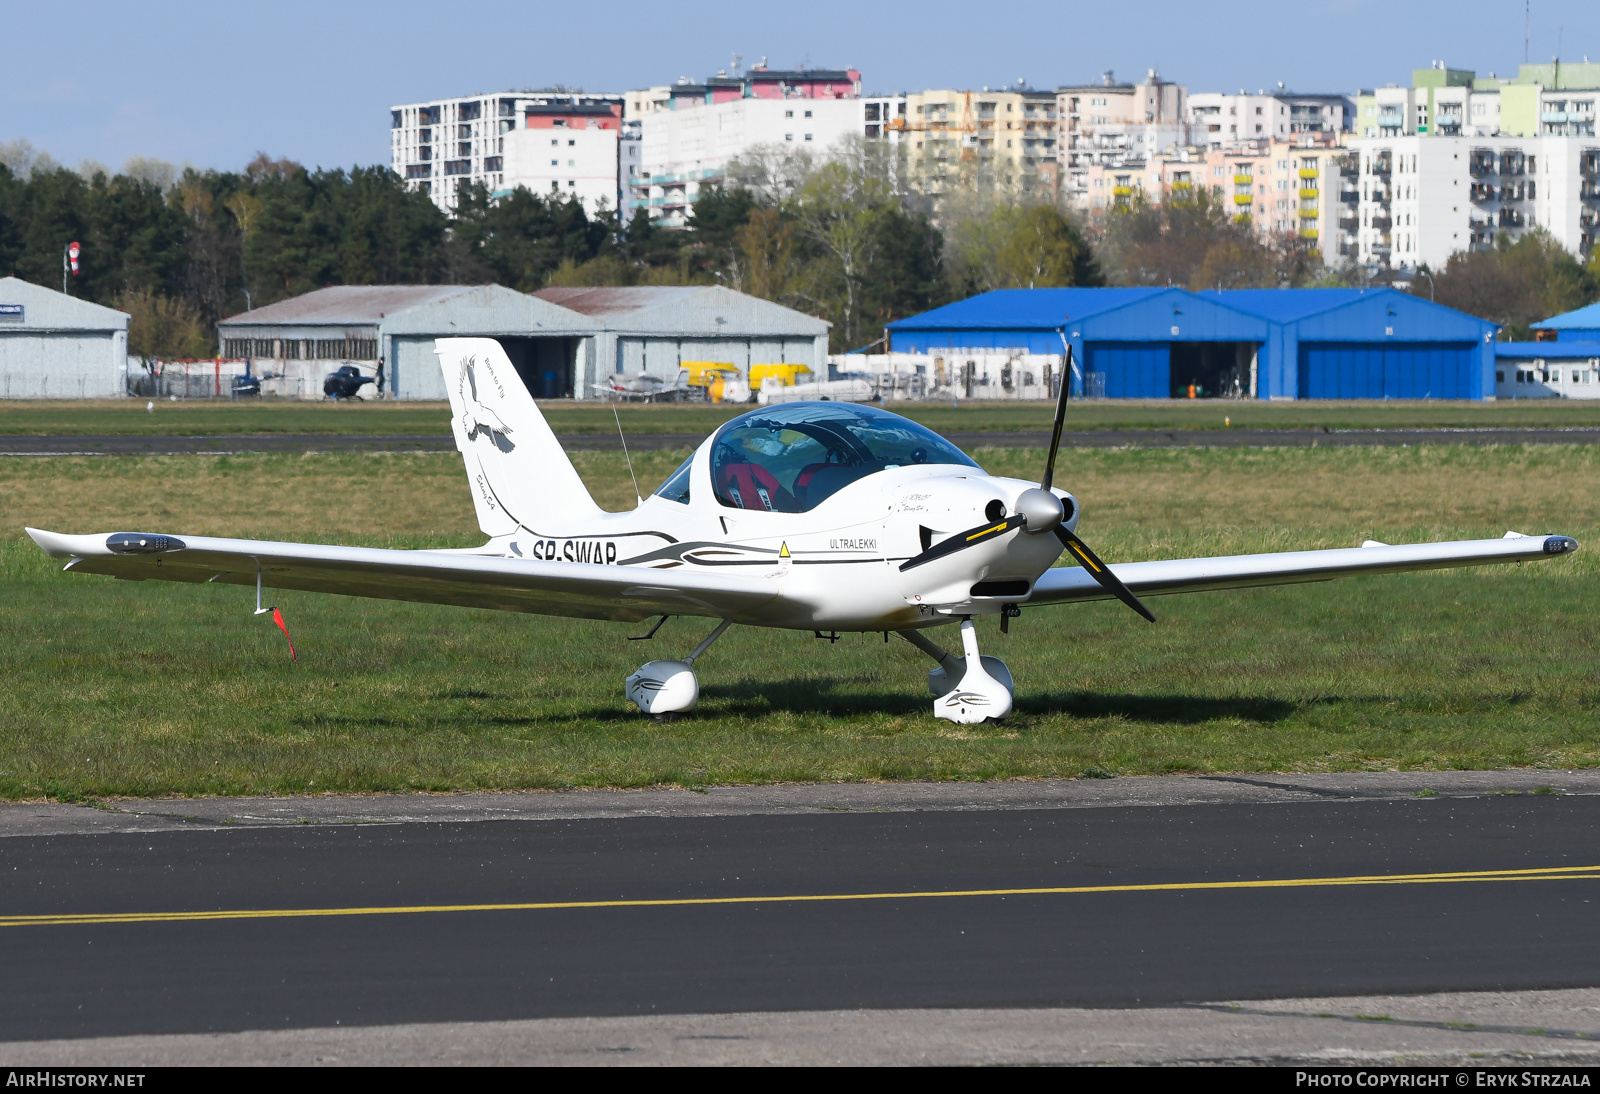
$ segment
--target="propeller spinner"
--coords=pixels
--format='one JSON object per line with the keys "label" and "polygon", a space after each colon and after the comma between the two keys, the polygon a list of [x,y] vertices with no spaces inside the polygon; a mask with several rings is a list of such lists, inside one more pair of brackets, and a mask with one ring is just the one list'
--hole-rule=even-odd
{"label": "propeller spinner", "polygon": [[[1050,490],[1064,422],[1068,392],[1064,368],[1054,419],[1051,443],[1041,486],[1024,491],[1017,500],[1014,513],[949,537],[903,563],[899,570],[907,571],[1019,529],[1025,534],[1038,535],[1052,533],[1095,581],[1152,624],[1157,619],[1142,602],[1078,536],[1065,525],[1068,515],[1061,500]],[[1068,346],[1067,365],[1071,365],[1071,350]]]}

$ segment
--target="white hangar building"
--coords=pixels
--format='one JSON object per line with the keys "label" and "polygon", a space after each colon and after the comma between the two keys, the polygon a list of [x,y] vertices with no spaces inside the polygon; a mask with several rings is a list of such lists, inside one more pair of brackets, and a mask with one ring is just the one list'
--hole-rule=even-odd
{"label": "white hangar building", "polygon": [[279,378],[263,382],[263,392],[290,397],[321,398],[323,378],[342,365],[352,364],[372,377],[383,360],[383,394],[402,399],[445,400],[447,395],[432,344],[437,337],[482,336],[498,338],[531,392],[540,399],[572,396],[586,371],[582,356],[599,325],[582,315],[501,286],[436,285],[432,286],[332,286],[250,311],[218,322],[223,357],[251,360],[257,375],[274,374]]}
{"label": "white hangar building", "polygon": [[0,398],[99,398],[121,396],[126,393],[128,314],[12,277],[0,278]]}
{"label": "white hangar building", "polygon": [[802,363],[826,377],[829,323],[782,306],[716,286],[662,287],[548,288],[529,295],[496,285],[480,286],[334,286],[222,320],[218,325],[223,358],[251,361],[254,373],[276,377],[263,383],[266,394],[320,399],[325,375],[346,363],[375,376],[381,357],[384,367],[383,394],[397,398],[440,400],[447,398],[432,341],[452,335],[498,338],[532,394],[541,399],[590,397],[611,373],[650,374],[672,382],[685,361],[713,361],[748,370],[751,364]]}

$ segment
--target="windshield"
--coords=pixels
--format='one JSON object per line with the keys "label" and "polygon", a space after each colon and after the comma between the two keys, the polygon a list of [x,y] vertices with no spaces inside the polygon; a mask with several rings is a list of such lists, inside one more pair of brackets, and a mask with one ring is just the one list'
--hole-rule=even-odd
{"label": "windshield", "polygon": [[655,492],[656,495],[672,501],[688,504],[690,500],[690,480],[693,462],[692,454]]}
{"label": "windshield", "polygon": [[782,512],[806,512],[848,484],[879,471],[902,466],[938,464],[978,467],[965,454],[935,433],[899,415],[868,406],[830,402],[802,402],[754,411],[730,420],[717,435],[711,453],[712,480],[717,500],[727,507]]}

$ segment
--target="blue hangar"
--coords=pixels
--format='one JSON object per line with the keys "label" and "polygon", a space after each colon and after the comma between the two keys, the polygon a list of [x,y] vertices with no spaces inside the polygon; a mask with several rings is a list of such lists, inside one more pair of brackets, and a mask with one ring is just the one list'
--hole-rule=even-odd
{"label": "blue hangar", "polygon": [[[1559,342],[1600,342],[1600,301],[1582,308],[1552,317],[1546,320],[1532,324],[1533,330],[1541,332],[1549,332],[1548,337]],[[1545,335],[1535,335],[1539,339]]]}
{"label": "blue hangar", "polygon": [[1070,344],[1074,355],[1073,394],[1093,397],[1158,398],[1186,396],[1192,384],[1197,395],[1264,398],[1384,399],[1393,398],[1482,399],[1495,396],[1494,324],[1393,289],[1280,289],[1192,292],[1175,288],[1069,288],[994,291],[889,324],[890,351],[937,354],[982,349],[1059,355]]}

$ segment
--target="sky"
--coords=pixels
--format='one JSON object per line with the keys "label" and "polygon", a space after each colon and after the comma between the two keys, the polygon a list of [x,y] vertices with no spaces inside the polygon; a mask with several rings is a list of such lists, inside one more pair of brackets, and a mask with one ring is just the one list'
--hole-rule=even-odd
{"label": "sky", "polygon": [[738,52],[748,67],[766,56],[770,67],[858,67],[868,92],[997,86],[1021,79],[1039,89],[1092,80],[1108,68],[1125,80],[1152,68],[1195,91],[1273,88],[1320,92],[1409,83],[1411,70],[1441,59],[1452,67],[1509,75],[1524,58],[1524,6],[1530,11],[1529,60],[1600,58],[1600,5],[1591,0],[1455,0],[1447,4],[1386,0],[1328,0],[1315,4],[1235,0],[1223,5],[1167,0],[1124,2],[862,4],[821,0],[791,4],[611,0],[606,4],[385,2],[277,0],[248,8],[210,2],[56,4],[0,0],[0,21],[8,47],[0,75],[0,145],[24,139],[68,166],[90,159],[117,169],[133,156],[235,170],[261,151],[317,167],[388,163],[389,108],[397,103],[555,84],[612,92],[712,75]]}

